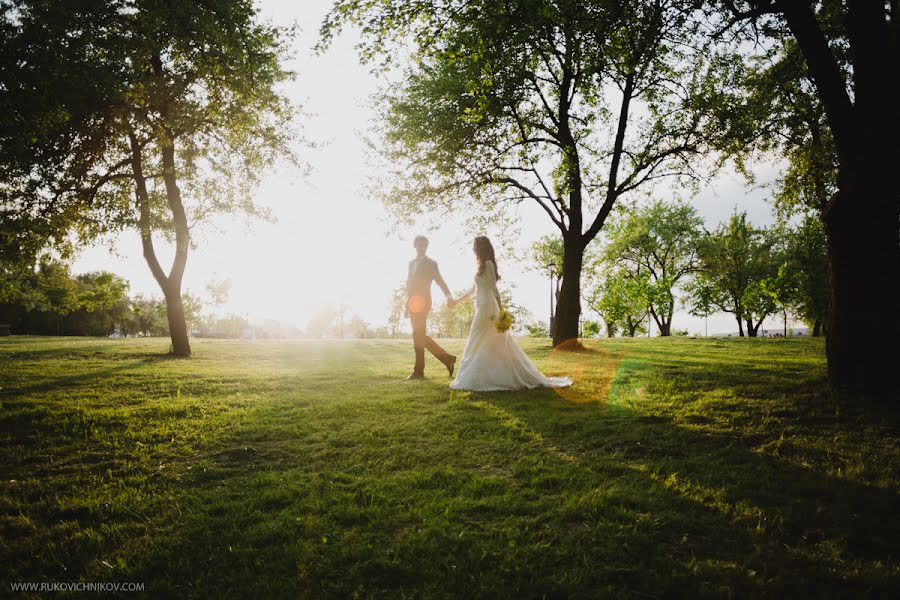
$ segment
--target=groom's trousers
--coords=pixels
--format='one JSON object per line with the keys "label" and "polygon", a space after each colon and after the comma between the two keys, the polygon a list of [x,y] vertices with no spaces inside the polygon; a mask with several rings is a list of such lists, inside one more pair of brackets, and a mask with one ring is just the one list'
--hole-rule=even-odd
{"label": "groom's trousers", "polygon": [[452,357],[430,337],[426,333],[427,312],[421,312],[419,313],[410,313],[410,319],[412,327],[412,331],[415,354],[415,362],[414,373],[419,374],[424,374],[425,361],[424,358],[424,351],[426,348],[439,360],[446,366]]}

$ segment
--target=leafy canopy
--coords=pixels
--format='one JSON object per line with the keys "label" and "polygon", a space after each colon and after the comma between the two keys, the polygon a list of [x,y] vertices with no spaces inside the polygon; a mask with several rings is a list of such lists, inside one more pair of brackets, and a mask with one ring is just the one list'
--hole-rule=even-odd
{"label": "leafy canopy", "polygon": [[251,193],[264,167],[279,157],[294,158],[290,120],[295,112],[277,88],[292,75],[280,65],[291,32],[260,22],[250,0],[173,3],[150,0],[68,3],[64,10],[49,0],[9,0],[0,6],[3,85],[0,94],[5,109],[0,116],[0,216],[3,232],[18,230],[26,236],[38,233],[45,245],[59,243],[72,231],[81,243],[106,233],[139,227],[140,216],[135,199],[135,152],[149,185],[148,227],[172,235],[174,227],[163,184],[162,149],[176,146],[175,169],[186,204],[188,227],[207,222],[213,215],[237,211],[265,217],[267,212],[254,204]]}

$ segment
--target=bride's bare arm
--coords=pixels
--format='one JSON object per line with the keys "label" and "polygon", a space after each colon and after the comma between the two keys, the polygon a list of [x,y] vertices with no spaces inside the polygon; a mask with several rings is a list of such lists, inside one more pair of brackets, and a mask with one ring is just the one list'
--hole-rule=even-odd
{"label": "bride's bare arm", "polygon": [[492,292],[494,296],[497,303],[498,308],[502,310],[502,302],[500,294],[496,284],[496,270],[493,262],[489,261],[486,266],[489,271],[489,280],[492,288]]}
{"label": "bride's bare arm", "polygon": [[452,301],[457,304],[466,300],[470,298],[474,294],[476,290],[474,285],[472,288],[458,298]]}

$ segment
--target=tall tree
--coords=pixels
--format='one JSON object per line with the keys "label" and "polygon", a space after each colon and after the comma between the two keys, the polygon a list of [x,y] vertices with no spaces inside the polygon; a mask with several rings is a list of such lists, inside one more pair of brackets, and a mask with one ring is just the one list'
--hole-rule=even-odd
{"label": "tall tree", "polygon": [[[281,66],[287,31],[260,23],[250,0],[176,3],[153,0],[70,2],[63,8],[48,0],[11,0],[0,4],[2,73],[0,131],[0,210],[2,230],[10,225],[5,219],[28,219],[49,228],[47,239],[74,231],[81,244],[105,233],[131,228],[140,232],[144,258],[165,297],[173,352],[181,357],[191,354],[181,291],[193,227],[217,213],[239,212],[266,216],[250,196],[264,166],[281,156],[291,157],[289,120],[294,112],[278,91],[278,84],[290,75]],[[153,233],[160,233],[175,244],[174,260],[167,271],[159,261]]]}
{"label": "tall tree", "polygon": [[732,313],[738,324],[740,337],[745,335],[745,324],[748,337],[755,337],[763,320],[776,309],[774,298],[765,290],[764,282],[777,275],[778,263],[771,252],[774,242],[766,230],[756,228],[747,222],[745,212],[732,215],[729,221],[704,237],[699,246],[700,267],[694,279],[687,287],[697,313],[704,313],[711,305],[725,312]]}
{"label": "tall tree", "polygon": [[645,285],[645,296],[648,308],[659,329],[661,337],[670,335],[672,319],[676,305],[675,290],[697,267],[699,238],[702,232],[703,221],[696,209],[682,202],[667,202],[657,200],[650,205],[631,212],[608,227],[608,242],[604,251],[606,262],[624,267],[620,273],[634,274],[635,279]]}
{"label": "tall tree", "polygon": [[586,301],[589,307],[604,319],[608,337],[613,337],[620,328],[626,336],[633,337],[639,332],[646,331],[644,323],[648,318],[648,301],[646,292],[649,287],[645,277],[625,272],[623,266],[592,275],[589,279]]}
{"label": "tall tree", "polygon": [[779,275],[788,279],[795,291],[793,297],[792,310],[810,326],[813,336],[819,336],[824,329],[827,335],[826,324],[828,320],[829,302],[827,252],[827,246],[824,228],[819,218],[808,214],[800,224],[789,229],[785,235],[785,258]]}
{"label": "tall tree", "polygon": [[713,87],[700,55],[686,43],[692,32],[682,3],[672,0],[641,1],[633,0],[578,2],[573,0],[432,2],[400,3],[390,0],[338,0],[322,31],[327,39],[347,21],[360,23],[367,37],[364,57],[392,56],[398,39],[411,43],[413,63],[403,81],[384,94],[384,155],[396,174],[383,198],[400,218],[427,211],[449,212],[464,206],[482,218],[499,218],[511,204],[532,203],[560,230],[564,252],[553,340],[555,345],[578,336],[584,248],[597,236],[618,199],[655,179],[694,173],[688,158],[703,147],[703,102],[697,99]]}
{"label": "tall tree", "polygon": [[[558,304],[563,276],[564,253],[564,240],[558,235],[544,235],[534,242],[529,249],[530,268],[545,275],[550,277],[552,298],[551,305]],[[590,280],[596,271],[599,255],[595,244],[590,244],[583,252],[582,259],[584,270],[588,280],[586,284],[582,283],[581,287],[587,302],[597,284]]]}
{"label": "tall tree", "polygon": [[896,108],[896,84],[900,77],[900,3],[894,1],[820,2],[793,0],[717,0],[709,3],[722,11],[730,31],[742,26],[755,37],[762,36],[778,41],[792,37],[799,49],[826,115],[835,148],[838,168],[836,192],[830,197],[823,212],[830,268],[830,304],[827,345],[829,380],[835,392],[882,402],[900,396],[900,379],[894,364],[894,343],[900,336],[900,321],[891,318],[878,330],[869,326],[872,314],[890,315],[900,303],[900,179],[896,178],[897,142],[900,137],[900,112]]}

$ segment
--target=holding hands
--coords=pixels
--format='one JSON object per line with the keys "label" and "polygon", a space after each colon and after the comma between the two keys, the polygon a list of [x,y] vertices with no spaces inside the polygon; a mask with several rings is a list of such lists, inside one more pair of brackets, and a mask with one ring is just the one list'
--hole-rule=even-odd
{"label": "holding hands", "polygon": [[461,303],[467,300],[474,295],[475,287],[474,287],[459,297],[454,299],[449,293],[446,297],[447,297],[447,304],[448,308],[453,309]]}

